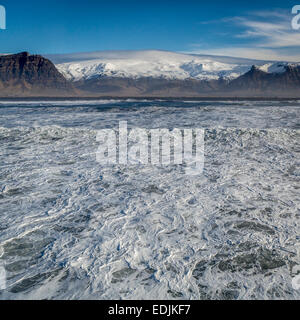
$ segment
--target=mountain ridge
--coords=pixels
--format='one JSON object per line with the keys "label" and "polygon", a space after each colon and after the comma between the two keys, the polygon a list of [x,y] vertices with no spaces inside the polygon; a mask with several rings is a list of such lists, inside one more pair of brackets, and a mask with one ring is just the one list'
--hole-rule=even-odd
{"label": "mountain ridge", "polygon": [[154,50],[145,50],[143,51],[103,51],[87,53],[81,53],[65,55],[54,55],[53,59],[59,71],[68,79],[72,81],[86,80],[98,77],[132,78],[134,79],[150,77],[154,78],[186,80],[186,79],[209,80],[217,80],[221,78],[232,80],[242,75],[251,69],[252,65],[256,65],[263,70],[272,73],[280,73],[285,71],[284,67],[292,64],[284,61],[275,61],[253,60],[241,58],[203,55]]}
{"label": "mountain ridge", "polygon": [[[31,55],[26,52],[17,54],[0,56],[0,97],[17,96],[73,96],[100,97],[104,96],[119,97],[197,97],[205,96],[218,97],[241,97],[250,96],[265,97],[300,97],[300,64],[285,62],[255,61],[257,65],[248,65],[252,60],[223,57],[200,56],[166,52],[153,51],[132,51],[73,54],[65,57],[68,62],[53,64],[57,62],[62,62],[62,56],[54,58],[54,63],[39,55]],[[71,76],[66,74],[71,71]]]}

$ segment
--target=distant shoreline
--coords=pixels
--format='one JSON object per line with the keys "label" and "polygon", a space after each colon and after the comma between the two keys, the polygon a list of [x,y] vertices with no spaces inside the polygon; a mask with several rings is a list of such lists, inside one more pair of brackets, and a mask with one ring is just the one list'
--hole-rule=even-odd
{"label": "distant shoreline", "polygon": [[0,102],[10,101],[8,102],[17,101],[15,102],[22,101],[36,101],[34,102],[43,101],[79,101],[112,100],[124,100],[122,101],[131,100],[143,101],[146,100],[153,101],[157,100],[162,101],[192,101],[190,102],[197,101],[246,101],[244,100],[251,101],[291,101],[291,100],[295,101],[300,100],[300,96],[298,97],[290,97],[292,98],[284,97],[145,97],[130,97],[132,96],[127,97],[107,96],[99,97],[0,97]]}

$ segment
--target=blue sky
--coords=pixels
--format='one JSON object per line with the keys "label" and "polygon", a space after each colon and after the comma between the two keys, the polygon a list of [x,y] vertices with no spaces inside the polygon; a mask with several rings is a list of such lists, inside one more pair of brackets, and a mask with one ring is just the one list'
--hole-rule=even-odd
{"label": "blue sky", "polygon": [[5,6],[7,14],[7,30],[0,30],[0,53],[7,53],[25,51],[43,54],[81,52],[104,50],[137,50],[154,49],[245,57],[249,58],[283,60],[300,61],[300,30],[293,30],[291,26],[292,15],[291,10],[294,5],[300,4],[300,0],[286,1],[253,0],[249,3],[242,1],[211,1],[175,0],[171,1],[141,0],[105,1],[99,0],[73,1],[67,0],[50,0],[36,1],[0,0],[0,5]]}

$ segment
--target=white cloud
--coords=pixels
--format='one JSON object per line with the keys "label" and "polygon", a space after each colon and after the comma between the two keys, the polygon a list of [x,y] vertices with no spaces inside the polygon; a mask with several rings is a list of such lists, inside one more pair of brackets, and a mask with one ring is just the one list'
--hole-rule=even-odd
{"label": "white cloud", "polygon": [[269,60],[281,60],[299,62],[300,60],[300,32],[292,29],[291,25],[291,21],[293,17],[292,13],[282,12],[271,12],[263,11],[252,13],[252,18],[240,17],[226,18],[221,21],[224,23],[233,23],[241,28],[241,32],[231,35],[236,38],[247,39],[249,40],[248,45],[237,47],[227,46],[229,47],[216,48],[209,50],[193,50],[193,52],[211,54],[235,56],[239,56],[247,58]]}
{"label": "white cloud", "polygon": [[300,54],[296,54],[294,55],[286,53],[279,53],[274,50],[270,49],[245,47],[224,47],[226,48],[197,50],[190,51],[187,53],[194,53],[210,55],[226,56],[252,59],[263,60],[272,61],[270,60],[279,61],[300,62]]}
{"label": "white cloud", "polygon": [[246,32],[236,35],[239,37],[258,38],[261,42],[259,44],[260,47],[278,48],[294,46],[296,47],[299,46],[300,48],[300,32],[297,32],[292,29],[291,24],[292,15],[291,14],[289,20],[283,18],[277,19],[279,21],[273,22],[264,22],[252,20],[244,19],[239,19],[239,24],[249,29],[245,31]]}

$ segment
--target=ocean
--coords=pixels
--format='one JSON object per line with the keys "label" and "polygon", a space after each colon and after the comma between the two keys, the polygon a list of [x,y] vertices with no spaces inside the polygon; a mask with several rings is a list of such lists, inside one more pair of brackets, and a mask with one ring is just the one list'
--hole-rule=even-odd
{"label": "ocean", "polygon": [[[191,101],[133,100],[42,101],[0,101],[0,299],[236,299],[300,299],[300,291],[295,281],[300,271],[300,157],[300,101]],[[95,160],[99,143],[96,138],[98,130],[118,128],[119,121],[127,121],[128,128],[161,129],[204,129],[204,171],[197,175],[185,175],[184,165],[102,165]]]}

